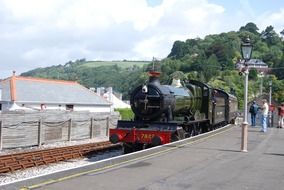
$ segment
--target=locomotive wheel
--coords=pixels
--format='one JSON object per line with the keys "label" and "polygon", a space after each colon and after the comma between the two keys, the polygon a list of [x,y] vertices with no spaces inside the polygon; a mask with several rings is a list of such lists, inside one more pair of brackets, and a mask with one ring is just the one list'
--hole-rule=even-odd
{"label": "locomotive wheel", "polygon": [[211,128],[209,123],[204,123],[203,125],[202,123],[203,133],[205,133],[211,131]]}
{"label": "locomotive wheel", "polygon": [[181,128],[179,129],[174,133],[171,135],[171,142],[177,141],[182,139],[186,138],[187,134],[184,130],[185,129]]}
{"label": "locomotive wheel", "polygon": [[137,151],[143,150],[144,148],[144,144],[138,143],[133,144],[131,143],[124,143],[123,148],[123,153],[126,154],[131,153]]}
{"label": "locomotive wheel", "polygon": [[145,149],[144,144],[140,143],[136,143],[134,146],[134,151],[139,151],[144,149],[144,147]]}
{"label": "locomotive wheel", "polygon": [[216,129],[218,128],[214,125],[211,126],[211,131]]}
{"label": "locomotive wheel", "polygon": [[202,130],[200,126],[197,126],[195,129],[195,135],[198,135],[202,133]]}
{"label": "locomotive wheel", "polygon": [[172,134],[171,137],[171,142],[174,142],[180,140],[180,139],[177,133],[176,132]]}
{"label": "locomotive wheel", "polygon": [[126,154],[133,152],[133,148],[131,144],[124,143],[123,146],[123,153]]}
{"label": "locomotive wheel", "polygon": [[195,131],[193,127],[192,127],[189,132],[188,135],[189,133],[189,137],[193,137],[195,135]]}
{"label": "locomotive wheel", "polygon": [[232,124],[236,125],[236,120],[234,119],[233,118],[230,122],[230,124]]}

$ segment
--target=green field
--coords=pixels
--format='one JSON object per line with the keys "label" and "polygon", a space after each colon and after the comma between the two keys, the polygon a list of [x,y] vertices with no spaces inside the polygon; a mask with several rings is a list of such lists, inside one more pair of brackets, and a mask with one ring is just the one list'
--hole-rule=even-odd
{"label": "green field", "polygon": [[87,67],[94,67],[105,66],[109,66],[116,65],[122,68],[127,68],[131,67],[135,65],[139,67],[141,67],[146,64],[148,64],[152,61],[88,61],[83,64],[80,66]]}

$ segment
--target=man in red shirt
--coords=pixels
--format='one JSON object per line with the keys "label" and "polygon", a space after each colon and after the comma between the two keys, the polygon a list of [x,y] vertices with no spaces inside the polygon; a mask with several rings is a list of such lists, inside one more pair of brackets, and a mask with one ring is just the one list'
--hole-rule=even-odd
{"label": "man in red shirt", "polygon": [[278,128],[284,128],[284,103],[281,103],[281,106],[278,107],[278,114],[279,118],[278,123]]}

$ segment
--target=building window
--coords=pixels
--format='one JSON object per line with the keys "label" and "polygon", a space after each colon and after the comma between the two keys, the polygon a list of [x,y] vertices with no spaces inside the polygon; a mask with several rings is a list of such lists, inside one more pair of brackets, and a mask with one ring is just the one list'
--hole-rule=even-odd
{"label": "building window", "polygon": [[0,104],[0,112],[2,109],[2,104]]}
{"label": "building window", "polygon": [[74,105],[66,105],[66,110],[73,111],[74,107]]}

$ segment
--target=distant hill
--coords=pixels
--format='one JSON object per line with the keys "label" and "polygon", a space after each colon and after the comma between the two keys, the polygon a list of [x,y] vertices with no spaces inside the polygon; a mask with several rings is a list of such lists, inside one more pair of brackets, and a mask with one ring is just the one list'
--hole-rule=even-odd
{"label": "distant hill", "polygon": [[114,90],[123,93],[124,98],[128,98],[128,91],[132,88],[140,83],[144,83],[147,77],[145,74],[141,74],[145,69],[150,62],[151,61],[86,61],[85,59],[81,59],[73,62],[71,60],[64,65],[59,65],[43,68],[38,68],[21,74],[21,76],[28,76],[32,77],[45,78],[66,80],[77,81],[81,84],[87,87],[113,87]]}

